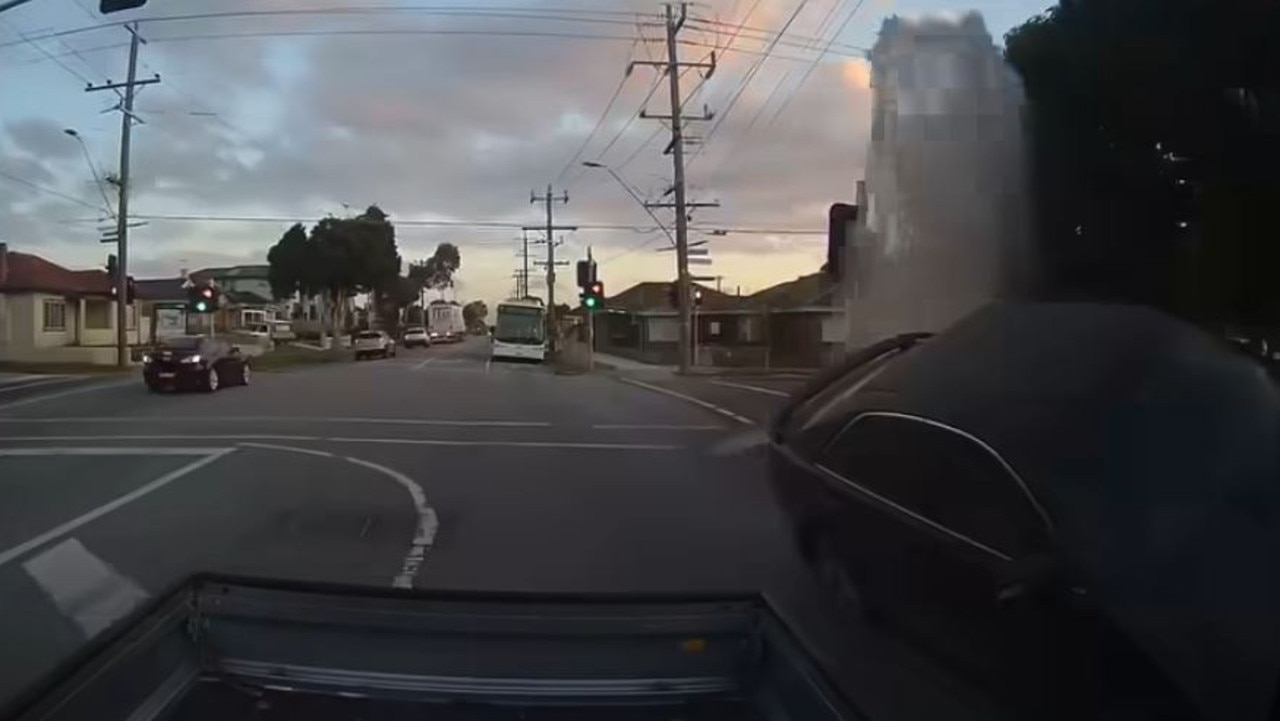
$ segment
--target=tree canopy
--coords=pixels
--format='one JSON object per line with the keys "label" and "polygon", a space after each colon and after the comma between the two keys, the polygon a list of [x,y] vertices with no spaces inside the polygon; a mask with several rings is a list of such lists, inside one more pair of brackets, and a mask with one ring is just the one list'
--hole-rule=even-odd
{"label": "tree canopy", "polygon": [[412,264],[409,276],[420,281],[424,287],[438,290],[442,290],[453,287],[453,276],[461,266],[460,252],[454,244],[447,242],[442,242],[437,247],[432,256],[426,260]]}
{"label": "tree canopy", "polygon": [[476,300],[467,303],[463,306],[462,311],[465,327],[472,332],[481,332],[486,326],[486,320],[488,312],[487,304],[481,300]]}
{"label": "tree canopy", "polygon": [[1039,252],[1055,295],[1128,300],[1154,304],[1206,323],[1274,324],[1280,320],[1280,284],[1272,279],[1280,263],[1280,142],[1280,4],[1241,0],[1061,0],[1058,6],[1011,31],[1006,38],[1006,57],[1022,76],[1030,108],[1030,141]]}
{"label": "tree canopy", "polygon": [[393,288],[400,280],[401,259],[397,247],[394,227],[385,213],[376,206],[370,206],[362,214],[347,218],[327,217],[315,222],[308,235],[302,223],[292,225],[268,252],[269,276],[273,294],[280,299],[292,297],[295,292],[305,295],[323,294],[330,303],[332,328],[338,328],[342,319],[340,315],[347,299],[358,293],[384,293]]}

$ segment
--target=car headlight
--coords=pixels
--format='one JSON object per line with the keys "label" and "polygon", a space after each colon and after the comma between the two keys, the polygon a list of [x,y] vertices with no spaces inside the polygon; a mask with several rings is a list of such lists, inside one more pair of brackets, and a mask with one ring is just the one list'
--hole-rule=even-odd
{"label": "car headlight", "polygon": [[185,357],[180,360],[180,363],[189,364],[195,364],[199,363],[202,359],[200,355],[196,354],[191,356]]}
{"label": "car headlight", "polygon": [[145,365],[151,363],[153,359],[152,359],[151,355],[147,354],[143,354],[142,361]]}

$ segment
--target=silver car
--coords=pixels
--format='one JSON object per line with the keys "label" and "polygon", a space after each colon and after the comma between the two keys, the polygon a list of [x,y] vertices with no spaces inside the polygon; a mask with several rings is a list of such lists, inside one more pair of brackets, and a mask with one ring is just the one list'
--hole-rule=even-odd
{"label": "silver car", "polygon": [[396,356],[396,342],[390,335],[381,331],[363,331],[356,334],[353,340],[353,348],[356,360],[360,360],[366,357],[379,357],[386,358]]}

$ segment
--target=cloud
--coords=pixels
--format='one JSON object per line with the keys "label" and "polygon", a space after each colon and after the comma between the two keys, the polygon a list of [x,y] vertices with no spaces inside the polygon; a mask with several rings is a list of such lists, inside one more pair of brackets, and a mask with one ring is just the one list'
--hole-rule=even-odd
{"label": "cloud", "polygon": [[[530,189],[544,190],[582,145],[631,58],[657,57],[662,45],[588,39],[440,34],[341,35],[183,40],[183,36],[282,30],[325,33],[337,28],[431,32],[538,31],[634,36],[634,26],[473,18],[408,12],[395,15],[204,20],[150,26],[142,59],[164,79],[138,100],[148,122],[135,130],[133,208],[140,213],[286,216],[310,222],[324,213],[376,202],[397,218],[508,219],[515,223],[539,223],[542,209],[528,202]],[[685,110],[691,113],[704,102],[725,119],[689,168],[690,199],[719,199],[721,208],[696,211],[698,225],[822,229],[827,204],[851,199],[865,159],[870,99],[864,68],[846,58],[827,57],[798,85],[808,66],[779,56],[766,62],[732,108],[727,106],[758,54],[720,52],[718,69]],[[661,152],[667,136],[655,120],[631,119],[658,78],[652,69],[640,67],[626,80],[609,116],[581,157],[608,162],[645,197],[659,198],[670,181],[672,160]],[[206,257],[210,263],[260,259],[288,225],[157,222],[138,230],[137,268],[172,273],[184,258]],[[416,228],[403,225],[400,234],[404,258],[424,257],[442,239],[460,244],[465,288],[493,301],[510,288],[518,230]],[[822,262],[823,238],[750,235],[713,239],[714,273],[747,278],[755,290],[781,269],[787,279]],[[555,210],[564,223],[654,223],[604,171],[574,167],[556,184],[569,190],[571,202]],[[651,237],[649,233],[585,231],[569,235],[563,256],[578,258],[590,244],[600,259],[626,252]],[[670,277],[670,254],[632,251],[611,265],[612,289],[638,280]],[[61,128],[32,105],[30,121],[5,130],[22,147],[44,147]],[[749,24],[770,27],[781,22],[795,2],[765,0]],[[29,217],[24,230],[35,244],[68,233],[68,225],[36,232]],[[793,29],[813,33],[823,12],[807,9]],[[201,0],[182,5],[182,13],[230,7],[221,1]],[[668,113],[664,85],[646,105],[651,113]],[[727,38],[688,29],[689,41],[715,43]],[[52,175],[84,170],[70,163],[46,166]],[[704,58],[707,48],[681,46],[688,59]],[[88,210],[64,207],[55,217],[93,215]],[[735,44],[758,51],[765,42],[741,37]],[[705,136],[713,124],[691,123],[690,134]],[[723,0],[707,11],[726,13],[735,3]],[[650,3],[617,4],[652,13]],[[77,152],[63,136],[59,155]],[[236,8],[261,7],[251,0],[237,0]],[[637,154],[635,150],[656,132],[659,137]],[[699,79],[689,76],[684,89],[693,92]],[[605,153],[605,145],[625,126],[626,130]],[[796,47],[777,54],[802,56]]]}
{"label": "cloud", "polygon": [[4,124],[4,131],[16,145],[18,150],[35,158],[50,159],[58,159],[76,156],[80,152],[74,141],[63,132],[63,128],[46,118],[30,117]]}

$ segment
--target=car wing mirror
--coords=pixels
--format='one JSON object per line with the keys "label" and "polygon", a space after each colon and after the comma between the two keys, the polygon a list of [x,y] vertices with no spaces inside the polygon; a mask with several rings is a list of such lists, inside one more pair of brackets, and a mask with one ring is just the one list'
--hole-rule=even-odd
{"label": "car wing mirror", "polygon": [[239,347],[237,346],[231,346],[230,349],[230,354],[234,355],[238,355],[241,351]]}

